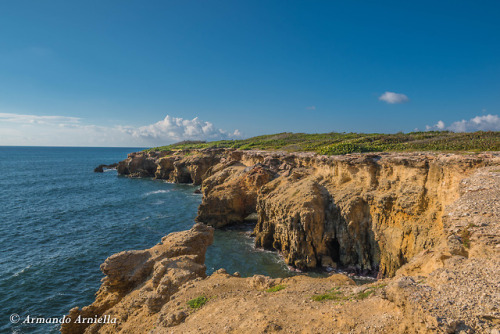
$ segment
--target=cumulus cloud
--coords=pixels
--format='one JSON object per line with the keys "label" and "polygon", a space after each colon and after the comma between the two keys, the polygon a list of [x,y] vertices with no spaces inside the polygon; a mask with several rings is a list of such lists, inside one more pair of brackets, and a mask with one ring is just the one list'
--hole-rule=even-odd
{"label": "cumulus cloud", "polygon": [[444,122],[440,120],[440,121],[437,122],[435,126],[435,128],[437,128],[439,130],[443,130],[445,128],[445,124]]}
{"label": "cumulus cloud", "polygon": [[155,139],[169,141],[179,141],[188,139],[197,140],[216,140],[233,138],[239,136],[240,132],[236,130],[232,133],[216,128],[212,123],[200,120],[197,116],[191,120],[181,118],[177,118],[167,115],[164,119],[153,124],[139,127],[138,128],[130,127],[120,127],[121,131],[129,134],[136,138]]}
{"label": "cumulus cloud", "polygon": [[379,97],[379,100],[384,101],[387,103],[392,104],[398,104],[405,103],[409,101],[409,98],[404,94],[396,93],[387,91]]}
{"label": "cumulus cloud", "polygon": [[438,130],[447,130],[455,132],[462,132],[485,131],[500,131],[500,117],[497,115],[493,115],[490,114],[482,116],[477,116],[468,120],[463,120],[454,122],[447,127],[444,122],[440,120],[436,124],[431,126],[427,125],[426,128],[427,131]]}
{"label": "cumulus cloud", "polygon": [[85,124],[82,119],[74,117],[29,115],[9,113],[0,113],[0,145],[45,145],[49,146],[56,145],[79,146],[127,146],[144,147],[164,145],[183,140],[209,140],[232,139],[241,137],[241,133],[237,130],[230,132],[217,128],[210,122],[201,120],[197,117],[192,120],[174,117],[167,115],[164,119],[153,124],[142,126],[125,126],[121,125],[111,126],[102,126],[91,124]]}

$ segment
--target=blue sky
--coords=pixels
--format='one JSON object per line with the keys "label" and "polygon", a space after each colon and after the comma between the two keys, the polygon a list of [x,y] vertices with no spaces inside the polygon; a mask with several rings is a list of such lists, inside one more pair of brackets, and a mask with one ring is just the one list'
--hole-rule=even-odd
{"label": "blue sky", "polygon": [[390,132],[432,129],[471,130],[500,130],[499,106],[500,84],[500,1],[203,1],[20,1],[0,1],[0,145],[150,146],[165,144],[188,138],[199,139],[242,138],[262,134],[287,131],[298,132]]}

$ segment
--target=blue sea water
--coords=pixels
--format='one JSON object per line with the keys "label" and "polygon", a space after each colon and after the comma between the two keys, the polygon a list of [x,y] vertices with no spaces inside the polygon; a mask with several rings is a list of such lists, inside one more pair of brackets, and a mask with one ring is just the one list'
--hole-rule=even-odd
{"label": "blue sea water", "polygon": [[[13,333],[57,333],[59,325],[21,324],[28,315],[32,317],[61,317],[76,305],[82,307],[92,303],[103,276],[98,266],[110,255],[125,250],[148,248],[159,242],[165,234],[191,228],[202,196],[193,193],[195,187],[191,185],[170,184],[161,180],[143,179],[132,179],[121,177],[113,170],[95,174],[92,169],[100,164],[117,162],[138,148],[5,147],[0,147],[0,244],[1,248],[0,267],[0,332]],[[208,274],[222,267],[231,272],[239,271],[243,276],[259,274],[281,277],[291,275],[286,266],[275,253],[255,250],[251,239],[245,231],[231,229],[216,231],[214,244],[208,249],[206,262]],[[10,323],[11,314],[19,314],[20,321],[16,324]]]}

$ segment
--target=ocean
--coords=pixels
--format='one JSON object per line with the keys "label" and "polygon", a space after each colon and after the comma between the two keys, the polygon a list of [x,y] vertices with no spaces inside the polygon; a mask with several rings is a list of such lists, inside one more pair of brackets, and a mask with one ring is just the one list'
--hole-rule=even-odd
{"label": "ocean", "polygon": [[[201,202],[201,195],[193,193],[196,187],[192,185],[167,183],[163,180],[143,179],[134,179],[118,176],[115,170],[94,174],[93,169],[100,164],[108,164],[125,159],[128,153],[141,149],[135,148],[9,147],[0,147],[0,243],[1,247],[0,268],[0,299],[1,311],[0,332],[13,333],[58,333],[59,324],[21,324],[25,317],[60,318],[76,306],[82,307],[92,303],[103,276],[98,266],[108,257],[119,251],[150,248],[168,233],[189,229],[194,223],[198,206]],[[207,251],[206,263],[208,275],[221,267],[232,273],[238,271],[243,276],[262,274],[274,277],[283,277],[292,275],[276,253],[255,249],[247,229],[216,230],[214,243]]]}

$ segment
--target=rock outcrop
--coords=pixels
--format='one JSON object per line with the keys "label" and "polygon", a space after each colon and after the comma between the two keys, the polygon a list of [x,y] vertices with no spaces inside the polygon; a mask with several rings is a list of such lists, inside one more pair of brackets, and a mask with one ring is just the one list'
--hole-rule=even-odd
{"label": "rock outcrop", "polygon": [[127,159],[118,163],[117,170],[120,175],[125,175],[131,177],[153,177],[175,183],[188,183],[201,184],[205,178],[209,169],[218,163],[224,150],[205,150],[202,155],[196,151],[187,151],[174,152],[164,151],[156,152],[154,151],[130,153]]}
{"label": "rock outcrop", "polygon": [[[191,230],[171,234],[163,238],[159,244],[147,250],[126,251],[110,256],[101,266],[102,272],[106,275],[98,292],[94,303],[81,309],[77,307],[71,310],[68,317],[71,321],[62,325],[61,332],[70,334],[81,333],[115,333],[124,329],[122,324],[127,323],[127,331],[131,333],[142,333],[143,319],[150,318],[150,314],[161,314],[161,310],[164,304],[168,302],[173,294],[179,290],[183,285],[194,279],[205,277],[205,254],[208,247],[213,242],[213,229],[203,224],[195,224]],[[104,322],[89,323],[81,319],[100,319]],[[109,316],[114,322],[106,321],[105,316]]]}
{"label": "rock outcrop", "polygon": [[101,164],[94,169],[94,172],[100,173],[104,172],[104,169],[116,169],[118,165],[118,163],[114,163],[110,164]]}

